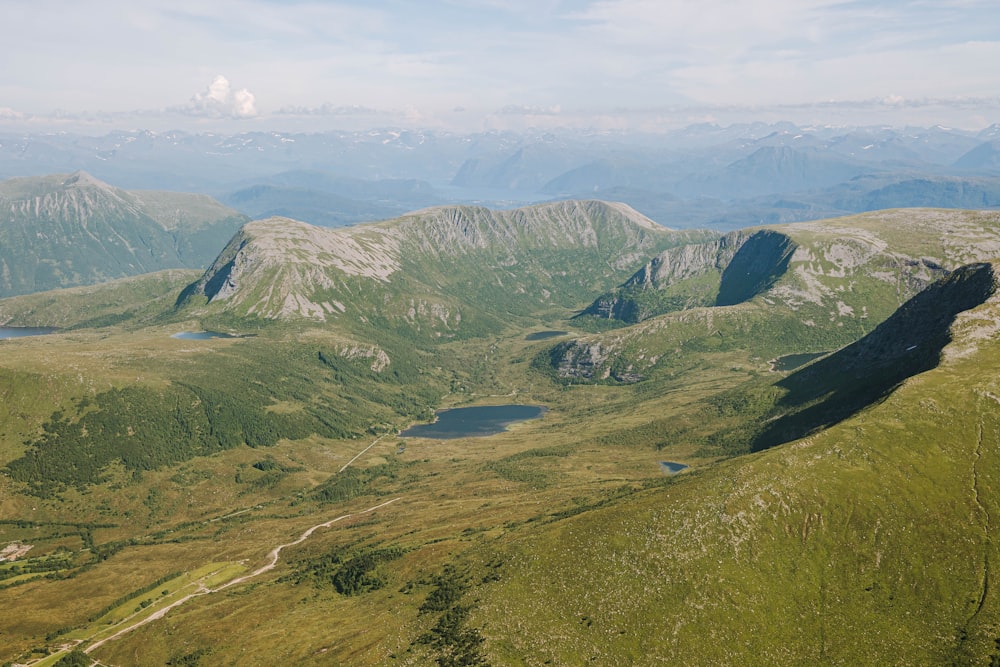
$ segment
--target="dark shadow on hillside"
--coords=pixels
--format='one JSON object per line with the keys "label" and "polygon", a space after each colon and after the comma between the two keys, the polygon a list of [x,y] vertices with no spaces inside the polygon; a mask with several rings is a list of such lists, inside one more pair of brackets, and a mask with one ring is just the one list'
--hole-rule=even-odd
{"label": "dark shadow on hillside", "polygon": [[[572,318],[586,326],[588,322],[616,320],[620,324],[633,324],[663,314],[702,307],[729,306],[745,302],[770,289],[787,271],[797,245],[785,234],[769,230],[760,230],[745,238],[737,234],[728,235],[714,242],[695,246],[705,251],[687,252],[683,249],[674,248],[661,253],[619,287],[598,297],[591,305]],[[722,269],[717,289],[704,281],[705,277]],[[665,272],[670,278],[659,277],[662,267],[675,267]],[[613,325],[602,325],[590,329],[606,329]],[[737,250],[731,250],[738,243]]]}
{"label": "dark shadow on hillside", "polygon": [[764,230],[751,235],[743,244],[723,271],[715,306],[733,305],[744,302],[769,289],[785,274],[794,251],[797,246],[788,236],[774,231]]}
{"label": "dark shadow on hillside", "polygon": [[174,304],[174,308],[180,308],[186,304],[189,299],[193,297],[197,290],[200,280],[188,284],[179,294]]}
{"label": "dark shadow on hillside", "polygon": [[788,391],[777,403],[776,411],[784,414],[771,422],[751,442],[751,450],[757,451],[800,438],[833,425],[884,399],[905,379],[936,367],[940,360],[942,349],[951,341],[950,328],[957,314],[983,304],[996,290],[994,273],[991,264],[982,263],[962,267],[928,287],[902,306],[867,336],[831,355],[789,376],[775,385]]}
{"label": "dark shadow on hillside", "polygon": [[[202,291],[208,300],[209,300],[220,292],[227,283],[234,268],[236,259],[235,258],[214,273],[204,284]],[[179,295],[175,303],[175,307],[180,308],[199,291],[199,286],[203,283],[201,278],[185,288]]]}

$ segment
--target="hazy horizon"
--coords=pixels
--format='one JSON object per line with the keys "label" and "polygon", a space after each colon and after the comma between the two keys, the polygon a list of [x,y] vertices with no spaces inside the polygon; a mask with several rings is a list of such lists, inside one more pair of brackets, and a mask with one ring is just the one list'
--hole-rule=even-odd
{"label": "hazy horizon", "polygon": [[5,5],[3,68],[6,75],[0,86],[0,128],[18,131],[64,130],[97,134],[114,129],[242,132],[247,130],[316,131],[394,127],[462,132],[562,128],[657,133],[701,122],[791,121],[799,124],[920,126],[943,125],[975,131],[1000,120],[1000,76],[993,65],[1000,59],[1000,8],[982,0],[847,2],[840,0],[713,2],[633,0],[442,0],[418,5],[400,2],[229,0],[214,3],[112,0],[93,6],[56,0],[14,1]]}

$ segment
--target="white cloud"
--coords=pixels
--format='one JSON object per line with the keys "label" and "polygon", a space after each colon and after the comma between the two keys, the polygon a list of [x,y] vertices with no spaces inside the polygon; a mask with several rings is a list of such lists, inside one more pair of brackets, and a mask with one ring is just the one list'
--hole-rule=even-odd
{"label": "white cloud", "polygon": [[206,90],[193,96],[187,105],[176,110],[193,115],[217,118],[246,119],[258,116],[254,94],[245,88],[233,91],[230,82],[223,75],[217,75]]}

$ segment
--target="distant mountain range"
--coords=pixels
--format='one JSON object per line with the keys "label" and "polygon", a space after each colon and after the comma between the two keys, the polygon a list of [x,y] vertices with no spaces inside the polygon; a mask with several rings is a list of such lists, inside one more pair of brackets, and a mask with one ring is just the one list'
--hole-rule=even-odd
{"label": "distant mountain range", "polygon": [[247,186],[221,196],[223,202],[255,218],[281,216],[329,227],[349,225],[359,222],[386,219],[414,210],[442,203],[442,195],[425,181],[414,179],[393,179],[371,180],[335,175],[327,172],[306,170],[295,170],[279,173],[264,179],[249,181]]}
{"label": "distant mountain range", "polygon": [[116,132],[100,137],[69,135],[0,135],[0,176],[13,177],[82,169],[125,188],[204,192],[252,217],[287,216],[314,224],[333,226],[384,219],[425,206],[452,203],[511,208],[540,201],[591,198],[623,201],[665,226],[735,229],[750,225],[812,220],[892,206],[996,207],[1000,180],[999,126],[973,132],[942,127],[916,128],[800,126],[785,122],[721,126],[705,124],[657,135],[589,131],[448,133],[383,129],[360,132],[295,133],[255,132],[235,135],[135,132]]}

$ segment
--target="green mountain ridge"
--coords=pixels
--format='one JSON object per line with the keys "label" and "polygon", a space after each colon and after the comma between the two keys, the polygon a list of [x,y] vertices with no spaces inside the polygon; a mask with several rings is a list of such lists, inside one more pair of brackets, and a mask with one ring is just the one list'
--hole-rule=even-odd
{"label": "green mountain ridge", "polygon": [[304,318],[313,320],[392,321],[397,326],[421,327],[446,336],[485,318],[520,316],[585,301],[596,285],[629,273],[651,253],[673,246],[714,237],[713,233],[695,230],[678,231],[662,228],[625,205],[600,202],[559,202],[504,212],[472,207],[442,207],[423,210],[394,220],[333,230],[279,218],[249,223],[236,235],[183,300],[195,312],[221,312],[272,319]]}
{"label": "green mountain ridge", "polygon": [[751,449],[761,449],[804,437],[840,421],[856,411],[878,402],[907,378],[936,368],[952,336],[950,331],[958,314],[983,305],[995,293],[998,279],[994,265],[981,263],[961,267],[921,291],[863,338],[791,375],[775,385],[789,392],[777,402],[778,413],[770,418],[752,445]]}
{"label": "green mountain ridge", "polygon": [[176,294],[200,275],[198,271],[190,269],[168,269],[163,271],[127,277],[93,285],[59,289],[0,299],[0,324],[19,326],[33,326],[77,329],[126,323],[133,328],[145,326],[148,318],[159,315],[176,300]]}
{"label": "green mountain ridge", "polygon": [[82,171],[67,175],[11,179],[0,184],[0,297],[94,283],[171,268],[202,268],[210,262],[218,248],[247,218],[203,195],[157,192],[128,192],[103,183]]}

